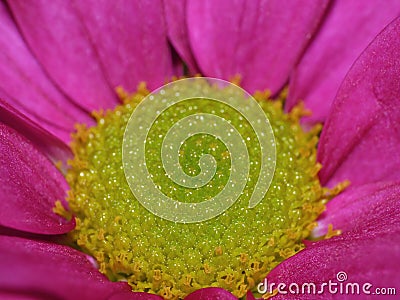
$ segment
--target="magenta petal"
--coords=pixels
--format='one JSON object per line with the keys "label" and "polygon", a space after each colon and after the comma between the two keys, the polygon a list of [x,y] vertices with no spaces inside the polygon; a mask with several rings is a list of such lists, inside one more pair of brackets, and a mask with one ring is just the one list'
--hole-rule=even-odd
{"label": "magenta petal", "polygon": [[139,1],[123,0],[114,1],[102,0],[91,0],[87,1],[76,1],[75,5],[92,40],[112,87],[121,86],[133,92],[141,81],[146,81],[151,89],[157,88],[170,79],[173,74],[172,59],[167,38],[167,30],[164,17],[162,0]]}
{"label": "magenta petal", "polygon": [[199,70],[191,49],[188,34],[186,15],[187,0],[164,0],[164,8],[168,31],[168,35],[169,39],[173,45],[176,50],[187,65],[191,74],[199,73]]}
{"label": "magenta petal", "polygon": [[303,100],[308,108],[313,111],[313,115],[306,122],[324,121],[328,114],[332,102],[342,81],[353,63],[376,35],[400,13],[400,2],[396,0],[390,0],[383,3],[375,0],[357,0],[355,1],[336,1],[332,3],[329,12],[318,33],[291,77],[287,107],[291,108],[298,100]]}
{"label": "magenta petal", "polygon": [[400,19],[398,18],[387,27],[369,46],[352,67],[342,84],[335,100],[321,136],[318,152],[318,158],[323,166],[320,175],[322,183],[331,185],[340,181],[348,179],[355,185],[382,180],[393,180],[400,179],[400,79],[400,41],[399,37],[400,27]]}
{"label": "magenta petal", "polygon": [[69,141],[69,134],[73,129],[74,124],[78,121],[86,122],[90,122],[89,116],[78,108],[56,89],[41,68],[26,46],[7,10],[4,4],[0,2],[0,98],[6,101],[51,132],[65,141]]}
{"label": "magenta petal", "polygon": [[163,298],[157,295],[143,292],[120,292],[122,293],[115,294],[111,296],[108,300],[163,300]]}
{"label": "magenta petal", "polygon": [[31,120],[8,104],[0,99],[0,120],[6,125],[16,130],[28,139],[54,162],[61,161],[66,163],[68,159],[72,157],[72,152],[68,146],[58,138]]}
{"label": "magenta petal", "polygon": [[79,105],[86,110],[90,111],[103,107],[109,107],[117,101],[113,89],[109,86],[95,48],[88,35],[87,31],[82,24],[81,17],[77,14],[72,1],[34,1],[9,1],[9,5],[22,32],[26,41],[41,64],[58,86]]}
{"label": "magenta petal", "polygon": [[369,290],[372,294],[376,288],[394,288],[398,291],[400,279],[400,239],[399,224],[397,224],[397,231],[393,232],[378,234],[372,238],[369,234],[365,236],[349,234],[315,243],[277,266],[268,276],[267,283],[269,287],[274,282],[276,288],[279,283],[285,283],[287,292],[290,284],[296,284],[301,287],[304,283],[315,283],[319,292],[323,283],[329,284],[329,279],[339,287],[337,278],[338,272],[346,272],[347,280],[342,281],[345,292],[346,284],[351,283],[360,284],[360,295],[341,294],[338,289],[335,294],[330,293],[326,285],[322,294],[311,294],[304,293],[290,294],[281,294],[274,299],[369,299],[372,295],[362,294],[362,286],[367,283],[373,284]]}
{"label": "magenta petal", "polygon": [[114,293],[125,291],[129,291],[130,287],[125,283],[112,283],[103,275],[98,272],[84,254],[77,251],[69,247],[48,243],[12,237],[0,236],[0,294],[6,292],[22,295],[35,294],[42,299],[106,299]]}
{"label": "magenta petal", "polygon": [[37,293],[32,292],[23,294],[16,291],[1,291],[0,289],[0,299],[15,300],[42,300],[44,297],[44,295],[41,295]]}
{"label": "magenta petal", "polygon": [[[336,284],[340,283],[337,278],[339,272],[345,272],[348,278],[342,281],[346,290],[346,284],[356,283],[361,287],[360,295],[351,295],[337,291],[333,294],[325,287],[324,293],[318,294],[312,294],[312,299],[328,299],[332,298],[339,299],[370,299],[362,290],[363,285],[369,283],[373,286],[369,288],[370,293],[375,293],[375,288],[399,288],[400,276],[399,270],[400,266],[400,207],[399,203],[400,191],[399,182],[387,183],[381,182],[350,189],[337,197],[329,203],[327,211],[322,218],[322,222],[333,222],[335,228],[343,229],[344,233],[337,237],[308,244],[304,250],[283,262],[270,272],[267,278],[268,287],[274,282],[276,288],[277,284],[284,283],[288,292],[288,285],[295,284],[301,287],[305,283],[314,283],[320,292],[323,282],[328,284],[330,280]],[[279,294],[275,299],[310,299],[310,294],[288,294]]]}
{"label": "magenta petal", "polygon": [[292,69],[306,47],[319,23],[329,1],[287,1],[277,0],[265,1],[261,0],[255,1],[205,0],[207,1],[188,1],[187,20],[191,46],[198,64],[204,75],[226,79],[230,79],[238,73],[242,76],[242,85],[251,92],[257,89],[263,90],[269,88],[274,94],[285,84]]}
{"label": "magenta petal", "polygon": [[237,298],[227,291],[221,288],[211,287],[207,288],[203,288],[196,291],[190,294],[186,297],[185,296],[185,300],[237,300]]}
{"label": "magenta petal", "polygon": [[73,229],[75,225],[75,220],[67,221],[63,218],[55,214],[52,210],[57,199],[65,203],[64,199],[66,195],[65,191],[68,187],[62,175],[43,154],[36,149],[29,141],[14,130],[0,122],[0,151],[2,161],[0,165],[0,225],[32,233],[47,234],[60,234],[65,233]]}
{"label": "magenta petal", "polygon": [[327,231],[328,225],[333,224],[335,229],[339,229],[343,232],[360,232],[364,231],[379,232],[387,232],[389,228],[394,227],[396,222],[399,223],[400,209],[399,201],[400,197],[400,182],[388,183],[381,182],[354,188],[350,188],[332,200],[327,205],[327,210],[321,216],[318,222],[319,226],[314,232],[317,236],[324,235]]}
{"label": "magenta petal", "polygon": [[140,81],[148,81],[150,88],[157,87],[172,75],[172,62],[167,41],[165,24],[163,17],[161,0],[144,2],[130,1],[49,1],[10,1],[10,6],[25,37],[38,59],[60,88],[80,105],[88,110],[109,107],[116,102],[115,87],[121,85],[130,91],[135,90]]}
{"label": "magenta petal", "polygon": [[256,300],[256,299],[252,293],[251,291],[248,291],[246,295],[246,300]]}

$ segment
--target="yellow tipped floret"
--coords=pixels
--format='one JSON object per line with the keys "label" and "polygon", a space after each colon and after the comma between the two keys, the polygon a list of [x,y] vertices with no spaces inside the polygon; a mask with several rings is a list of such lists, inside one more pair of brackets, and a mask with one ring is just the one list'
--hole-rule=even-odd
{"label": "yellow tipped floret", "polygon": [[[66,177],[71,189],[68,195],[69,206],[77,219],[77,229],[71,233],[71,237],[82,250],[92,255],[98,261],[100,270],[112,280],[126,280],[134,291],[144,291],[160,295],[166,299],[179,299],[202,287],[217,286],[227,289],[239,298],[245,296],[247,290],[255,289],[270,270],[285,259],[303,249],[303,240],[309,236],[320,213],[324,211],[327,200],[342,190],[346,185],[339,186],[332,191],[321,187],[317,174],[321,167],[316,161],[316,147],[320,125],[305,133],[298,120],[308,113],[301,104],[286,115],[281,108],[286,94],[281,94],[276,101],[269,100],[270,92],[258,92],[254,95],[270,121],[276,139],[277,159],[275,176],[262,202],[252,209],[248,209],[250,195],[259,171],[260,148],[248,123],[236,116],[234,111],[227,109],[221,110],[218,103],[205,101],[195,105],[189,101],[176,105],[176,110],[164,118],[159,118],[153,132],[148,137],[146,164],[155,181],[163,192],[172,198],[199,201],[220,192],[229,175],[230,157],[225,146],[217,139],[205,136],[195,136],[187,140],[180,150],[180,163],[187,174],[196,175],[199,171],[196,159],[203,154],[212,154],[218,163],[216,176],[209,187],[189,190],[173,184],[159,171],[162,167],[160,159],[160,138],[173,122],[183,117],[186,111],[214,112],[231,121],[241,134],[249,137],[246,143],[251,158],[250,179],[238,201],[220,216],[200,223],[185,224],[175,223],[161,219],[148,211],[134,198],[126,181],[122,165],[122,141],[125,128],[131,114],[143,98],[149,93],[143,83],[136,94],[130,95],[121,88],[117,90],[123,104],[112,110],[93,113],[98,124],[90,129],[80,124],[73,136],[72,148],[74,156]],[[59,204],[57,210],[61,212]]]}

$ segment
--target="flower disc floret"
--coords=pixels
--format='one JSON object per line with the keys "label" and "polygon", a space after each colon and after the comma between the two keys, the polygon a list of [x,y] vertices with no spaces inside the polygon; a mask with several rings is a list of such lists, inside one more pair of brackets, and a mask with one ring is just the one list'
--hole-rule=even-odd
{"label": "flower disc floret", "polygon": [[122,161],[122,143],[126,125],[133,111],[148,92],[143,85],[131,96],[120,90],[120,96],[124,103],[112,110],[93,113],[98,124],[90,128],[80,125],[73,135],[72,149],[74,153],[66,178],[71,188],[68,198],[71,210],[76,216],[77,225],[71,236],[78,246],[97,260],[100,270],[112,280],[126,280],[135,291],[144,291],[161,295],[166,299],[178,299],[202,287],[217,286],[228,290],[238,297],[244,296],[247,291],[255,288],[272,268],[303,248],[303,241],[316,225],[315,220],[325,208],[325,204],[330,196],[327,190],[321,186],[317,176],[320,166],[316,161],[316,148],[320,126],[305,133],[298,121],[305,111],[302,107],[298,107],[288,114],[283,113],[282,106],[285,95],[274,101],[268,99],[268,93],[258,93],[254,95],[270,121],[275,137],[277,153],[276,171],[272,183],[263,200],[255,207],[249,210],[248,203],[259,172],[260,149],[250,125],[233,111],[219,106],[211,101],[194,102],[186,101],[172,108],[154,124],[146,142],[146,164],[154,181],[165,194],[175,199],[194,202],[211,197],[221,191],[229,176],[229,151],[217,138],[199,134],[189,138],[180,149],[179,157],[182,169],[192,177],[199,173],[198,158],[205,154],[212,154],[218,165],[214,178],[206,186],[196,189],[188,189],[172,183],[163,171],[160,153],[162,138],[173,123],[187,115],[198,112],[217,114],[229,120],[245,138],[251,160],[250,173],[247,185],[236,203],[221,215],[203,222],[188,224],[176,223],[159,218],[145,209],[133,195],[125,178]]}

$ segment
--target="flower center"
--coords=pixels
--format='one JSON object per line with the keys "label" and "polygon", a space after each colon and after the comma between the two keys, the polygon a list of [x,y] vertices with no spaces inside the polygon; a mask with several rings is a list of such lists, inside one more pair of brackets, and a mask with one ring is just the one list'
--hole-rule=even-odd
{"label": "flower center", "polygon": [[276,101],[269,100],[267,93],[258,93],[254,95],[268,118],[274,132],[276,144],[276,169],[271,185],[264,198],[258,205],[249,210],[248,205],[260,168],[260,148],[248,123],[235,112],[226,107],[222,109],[210,100],[194,104],[188,101],[178,104],[167,116],[158,120],[146,143],[146,165],[153,179],[163,193],[175,199],[184,199],[189,202],[199,202],[219,193],[229,178],[229,151],[218,139],[200,134],[187,139],[180,149],[179,160],[183,170],[190,176],[199,175],[198,159],[205,154],[212,154],[217,164],[216,174],[209,184],[195,189],[189,189],[172,183],[162,170],[160,158],[161,138],[172,124],[186,115],[197,112],[218,113],[232,123],[245,138],[246,144],[251,160],[248,182],[239,199],[221,215],[203,222],[184,224],[161,219],[144,208],[133,195],[125,178],[122,159],[122,147],[125,128],[132,113],[148,92],[142,85],[134,95],[128,95],[120,90],[120,96],[124,103],[111,111],[94,113],[98,125],[92,127],[78,126],[71,145],[74,155],[66,176],[71,189],[68,196],[71,211],[76,215],[77,227],[70,235],[80,248],[96,258],[101,271],[112,280],[126,280],[135,291],[144,291],[161,295],[166,299],[178,299],[201,287],[218,286],[228,290],[238,297],[244,296],[247,290],[254,289],[272,268],[304,247],[302,242],[316,225],[315,220],[324,209],[330,192],[321,186],[317,176],[320,166],[316,161],[316,148],[320,126],[306,133],[299,124],[299,119],[305,111],[299,106],[289,114],[282,113],[283,95]]}

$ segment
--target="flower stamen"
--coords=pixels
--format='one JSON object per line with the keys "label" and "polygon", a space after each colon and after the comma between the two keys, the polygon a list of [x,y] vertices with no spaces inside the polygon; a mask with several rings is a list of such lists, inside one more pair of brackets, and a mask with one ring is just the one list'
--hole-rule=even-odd
{"label": "flower stamen", "polygon": [[[220,116],[230,120],[242,135],[250,137],[245,139],[251,160],[249,180],[237,202],[225,212],[217,217],[203,222],[190,224],[174,223],[160,218],[147,211],[133,196],[124,176],[121,148],[125,127],[133,111],[149,92],[143,82],[132,96],[121,88],[116,89],[122,103],[113,110],[92,113],[98,124],[93,127],[77,126],[71,146],[75,158],[70,161],[66,178],[71,188],[67,199],[72,212],[76,215],[77,226],[70,236],[81,249],[96,258],[102,272],[112,280],[126,280],[135,291],[144,291],[160,295],[166,299],[179,299],[202,287],[219,286],[231,291],[236,297],[243,297],[248,289],[254,289],[277,264],[304,248],[303,241],[309,236],[328,200],[345,188],[346,184],[339,185],[332,190],[321,187],[317,174],[322,166],[316,162],[316,147],[320,125],[305,133],[298,120],[308,113],[301,104],[286,115],[282,110],[285,92],[272,102],[269,91],[255,93],[255,97],[270,121],[276,139],[277,159],[275,175],[264,199],[254,208],[248,210],[248,202],[260,168],[260,147],[256,142],[255,134],[246,121],[235,116],[235,112],[226,108],[222,109],[214,103],[205,101],[195,105],[189,101],[178,105],[167,117],[158,119],[153,133],[149,133],[147,146],[149,157],[145,164],[162,191],[173,198],[197,200],[207,199],[220,192],[229,173],[230,155],[226,148],[216,139],[200,135],[186,141],[180,149],[180,161],[187,174],[195,175],[199,167],[194,163],[198,154],[212,154],[218,164],[217,175],[205,193],[201,188],[188,190],[170,182],[164,175],[159,159],[161,139],[171,123],[197,111],[208,113],[217,112]],[[61,212],[60,203],[55,209]]]}

